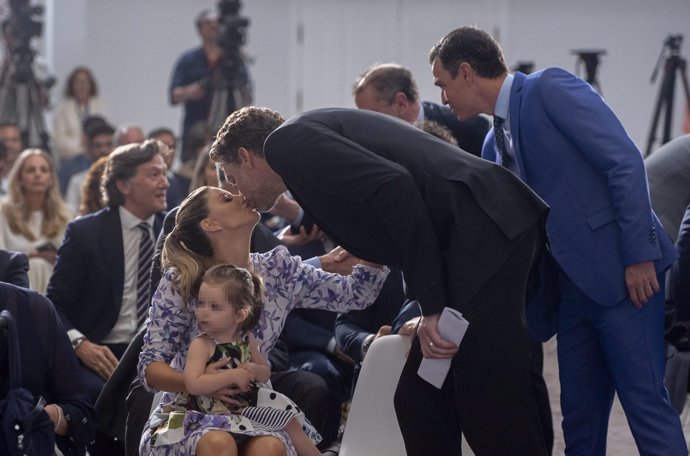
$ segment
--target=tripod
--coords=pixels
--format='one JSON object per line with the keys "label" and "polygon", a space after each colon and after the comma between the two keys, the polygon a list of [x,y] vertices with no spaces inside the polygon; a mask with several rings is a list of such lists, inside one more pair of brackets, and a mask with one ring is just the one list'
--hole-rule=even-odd
{"label": "tripod", "polygon": [[662,145],[671,139],[672,120],[676,74],[679,70],[685,94],[686,102],[690,107],[690,89],[688,85],[687,70],[687,63],[685,59],[680,56],[680,45],[682,41],[682,35],[671,35],[665,41],[657,64],[651,78],[652,84],[655,80],[666,48],[669,48],[670,53],[663,66],[664,74],[656,102],[649,134],[647,148],[645,153],[645,157],[651,153],[653,144],[656,140],[656,132],[662,110],[665,106],[664,117],[664,124],[662,140]]}
{"label": "tripod", "polygon": [[581,66],[584,62],[586,76],[585,79],[599,94],[602,94],[601,87],[596,75],[596,74],[600,60],[599,56],[607,54],[605,50],[574,50],[570,53],[577,55],[578,59],[576,62],[576,73],[579,74]]}
{"label": "tripod", "polygon": [[49,138],[43,119],[43,110],[42,89],[35,76],[31,66],[34,56],[29,54],[29,58],[13,52],[0,78],[0,121],[15,123],[20,130],[23,144],[29,147],[39,147],[49,152],[48,143]]}

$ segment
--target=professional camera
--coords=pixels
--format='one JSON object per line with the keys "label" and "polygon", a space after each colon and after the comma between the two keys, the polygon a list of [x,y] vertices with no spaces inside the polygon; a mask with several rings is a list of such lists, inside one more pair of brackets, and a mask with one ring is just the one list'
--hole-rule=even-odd
{"label": "professional camera", "polygon": [[221,77],[219,83],[224,88],[234,88],[239,78],[242,67],[240,47],[246,42],[246,29],[250,22],[248,18],[238,14],[242,6],[241,0],[219,0],[217,8],[219,13],[217,42],[223,51],[220,66]]}
{"label": "professional camera", "polygon": [[29,6],[29,0],[10,0],[10,9],[11,12],[8,23],[8,29],[3,31],[5,38],[8,42],[9,51],[11,55],[11,59],[15,65],[14,80],[19,83],[27,83],[31,78],[31,67],[35,54],[31,47],[31,39],[40,36],[42,32],[42,24],[39,19],[43,12],[43,7],[39,5]]}
{"label": "professional camera", "polygon": [[677,35],[669,35],[664,42],[664,46],[668,47],[672,55],[676,55],[679,53],[681,45],[683,40],[683,35],[679,34]]}

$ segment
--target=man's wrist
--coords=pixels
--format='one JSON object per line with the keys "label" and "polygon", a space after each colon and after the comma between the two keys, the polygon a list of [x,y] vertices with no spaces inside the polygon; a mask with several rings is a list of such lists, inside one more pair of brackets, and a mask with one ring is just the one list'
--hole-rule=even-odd
{"label": "man's wrist", "polygon": [[79,336],[72,340],[72,346],[75,352],[78,349],[79,347],[86,339],[86,337],[84,336]]}

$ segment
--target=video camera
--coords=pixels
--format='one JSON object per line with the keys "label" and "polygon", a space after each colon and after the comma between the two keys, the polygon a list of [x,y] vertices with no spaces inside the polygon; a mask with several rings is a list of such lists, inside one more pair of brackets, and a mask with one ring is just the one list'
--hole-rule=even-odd
{"label": "video camera", "polygon": [[8,22],[3,25],[3,32],[7,41],[12,60],[15,64],[14,80],[19,83],[25,83],[31,78],[31,65],[36,52],[31,49],[30,43],[32,38],[40,36],[42,32],[42,24],[38,18],[43,14],[43,7],[39,5],[33,6],[28,5],[29,0],[10,0],[10,16]]}
{"label": "video camera", "polygon": [[217,83],[223,88],[231,88],[236,87],[242,67],[242,57],[240,49],[246,40],[246,29],[250,22],[247,17],[239,15],[242,4],[241,0],[219,0],[217,6],[219,16],[218,21],[218,28],[217,41],[223,52],[220,64],[220,71],[221,77]]}

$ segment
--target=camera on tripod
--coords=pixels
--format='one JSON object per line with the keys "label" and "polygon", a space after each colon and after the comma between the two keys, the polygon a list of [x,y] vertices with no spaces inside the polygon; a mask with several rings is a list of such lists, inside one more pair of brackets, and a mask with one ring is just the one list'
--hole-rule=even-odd
{"label": "camera on tripod", "polygon": [[248,18],[239,14],[242,4],[241,0],[219,0],[217,4],[218,14],[218,30],[216,40],[222,51],[220,59],[212,78],[214,93],[208,123],[214,128],[219,127],[228,115],[238,108],[251,103],[251,87],[245,59],[240,47],[246,42],[246,31],[250,22]]}
{"label": "camera on tripod", "polygon": [[668,47],[671,53],[676,55],[679,54],[681,45],[683,40],[683,35],[679,34],[677,35],[669,35],[664,42],[664,46]]}
{"label": "camera on tripod", "polygon": [[220,73],[217,83],[223,88],[229,88],[236,87],[235,83],[238,82],[242,56],[239,48],[246,42],[246,29],[250,22],[248,18],[238,14],[242,6],[241,0],[220,0],[217,7],[219,15],[217,41],[222,50],[222,55],[220,63]]}
{"label": "camera on tripod", "polygon": [[9,0],[10,14],[8,21],[3,22],[3,33],[9,55],[0,80],[0,120],[15,123],[20,129],[23,142],[26,146],[39,147],[48,150],[48,135],[44,125],[43,112],[49,100],[48,91],[56,80],[51,76],[45,76],[42,80],[37,79],[34,70],[34,58],[36,53],[31,46],[32,39],[41,35],[43,27],[39,17],[43,14],[43,6],[31,6],[28,0]]}

